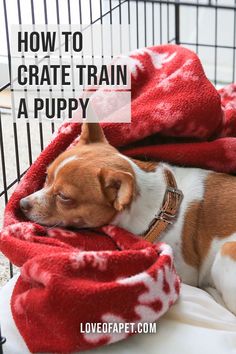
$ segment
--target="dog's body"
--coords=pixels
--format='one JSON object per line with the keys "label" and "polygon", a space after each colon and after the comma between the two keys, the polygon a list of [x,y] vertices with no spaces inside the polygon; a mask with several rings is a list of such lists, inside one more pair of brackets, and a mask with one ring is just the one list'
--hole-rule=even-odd
{"label": "dog's body", "polygon": [[21,207],[25,214],[32,220],[47,225],[56,225],[82,227],[94,227],[110,224],[119,226],[139,235],[145,235],[149,227],[150,223],[161,208],[166,188],[164,170],[168,169],[174,175],[178,188],[183,192],[184,197],[176,219],[157,240],[166,242],[173,248],[176,268],[183,281],[188,284],[204,288],[210,286],[215,287],[221,294],[227,307],[236,315],[236,177],[199,169],[176,167],[161,163],[155,163],[136,161],[122,155],[114,148],[108,144],[99,125],[85,123],[79,144],[75,147],[60,155],[48,168],[48,177],[44,188],[28,197],[21,200]]}

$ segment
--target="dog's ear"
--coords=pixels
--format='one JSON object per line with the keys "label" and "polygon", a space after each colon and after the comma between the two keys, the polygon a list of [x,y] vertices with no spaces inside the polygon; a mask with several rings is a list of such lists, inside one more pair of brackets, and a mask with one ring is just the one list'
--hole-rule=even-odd
{"label": "dog's ear", "polygon": [[103,143],[107,143],[107,141],[102,129],[102,127],[97,123],[84,123],[82,124],[81,135],[79,140],[79,144],[86,144],[102,142]]}
{"label": "dog's ear", "polygon": [[131,203],[134,193],[134,178],[131,173],[113,169],[104,167],[106,168],[101,168],[99,175],[100,180],[103,191],[108,200],[113,206],[117,211],[121,211]]}

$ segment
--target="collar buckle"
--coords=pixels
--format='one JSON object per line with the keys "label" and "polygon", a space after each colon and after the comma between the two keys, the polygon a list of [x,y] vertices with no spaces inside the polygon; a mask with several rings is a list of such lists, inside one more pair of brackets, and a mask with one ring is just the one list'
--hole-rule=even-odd
{"label": "collar buckle", "polygon": [[166,198],[168,193],[170,193],[177,194],[178,198],[177,199],[177,207],[179,207],[183,199],[183,193],[180,189],[169,186],[167,186],[164,197],[164,201]]}
{"label": "collar buckle", "polygon": [[171,219],[176,217],[176,214],[173,214],[173,215],[163,210],[162,209],[156,217],[155,215],[155,220],[161,220],[168,223],[169,224],[173,224],[173,221]]}
{"label": "collar buckle", "polygon": [[164,200],[168,199],[167,198],[168,193],[172,193],[176,195],[177,193],[176,204],[176,212],[172,214],[172,213],[167,212],[166,210],[162,208],[157,215],[155,215],[154,221],[157,220],[161,220],[169,224],[173,224],[173,220],[177,215],[177,211],[183,199],[183,192],[177,188],[171,187],[172,186],[167,186],[164,196]]}
{"label": "collar buckle", "polygon": [[165,169],[164,171],[167,185],[163,199],[162,206],[160,210],[156,214],[151,222],[150,222],[148,231],[145,236],[145,239],[151,242],[153,242],[159,237],[161,233],[165,231],[169,224],[173,224],[174,220],[177,216],[179,209],[181,203],[183,199],[183,194],[181,190],[177,188],[177,185],[174,176],[171,171]]}

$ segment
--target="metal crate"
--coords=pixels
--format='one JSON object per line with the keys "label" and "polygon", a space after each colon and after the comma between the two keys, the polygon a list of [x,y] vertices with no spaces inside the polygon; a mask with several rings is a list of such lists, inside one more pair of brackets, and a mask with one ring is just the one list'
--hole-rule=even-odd
{"label": "metal crate", "polygon": [[[199,54],[208,77],[215,85],[223,85],[236,81],[236,0],[192,0],[180,1],[168,0],[71,0],[0,0],[1,25],[0,30],[1,41],[6,44],[6,53],[0,54],[0,68],[5,81],[0,84],[0,91],[5,92],[9,89],[11,80],[10,69],[10,60],[11,56],[9,38],[10,25],[13,18],[15,23],[24,24],[34,24],[41,23],[50,24],[52,20],[56,24],[77,24],[88,23],[92,26],[96,23],[123,24],[129,24],[131,32],[131,50],[142,47],[167,43],[173,43],[183,45],[193,50]],[[17,123],[13,122],[9,123],[11,111],[11,107],[0,107],[0,154],[1,158],[0,175],[0,206],[4,207],[8,200],[12,190],[47,143],[57,126],[54,122],[45,128],[44,122],[38,122],[33,127],[30,121],[25,123],[24,131],[25,135],[22,142]],[[6,124],[11,125],[11,141],[5,136]],[[5,338],[0,335],[0,354],[4,352],[4,344]],[[9,165],[15,169],[14,176],[9,177],[8,170]],[[12,264],[8,264],[9,278],[13,276]],[[27,156],[22,161],[22,153],[23,145]]]}

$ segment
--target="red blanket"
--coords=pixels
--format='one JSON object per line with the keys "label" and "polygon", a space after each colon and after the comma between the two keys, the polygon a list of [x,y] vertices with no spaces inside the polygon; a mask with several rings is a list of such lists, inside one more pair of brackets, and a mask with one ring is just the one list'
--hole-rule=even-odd
{"label": "red blanket", "polygon": [[[80,333],[80,323],[91,322],[125,322],[156,321],[178,297],[179,289],[179,280],[174,270],[172,256],[169,247],[163,244],[152,245],[121,229],[110,227],[92,231],[70,231],[57,228],[49,229],[26,221],[19,210],[19,199],[42,187],[45,177],[46,166],[61,152],[75,142],[80,132],[80,124],[67,124],[60,128],[58,134],[30,168],[11,197],[5,212],[5,226],[1,233],[0,249],[13,263],[21,267],[21,275],[16,285],[12,298],[12,310],[15,321],[30,350],[34,352],[68,352],[81,350],[116,341],[126,337],[127,333],[95,335]],[[105,133],[110,143],[120,148],[127,155],[150,159],[163,160],[182,165],[202,167],[225,172],[236,172],[236,86],[230,86],[218,92],[207,79],[197,56],[189,50],[173,45],[145,48],[132,54],[129,60],[132,73],[132,124],[104,124]]]}

